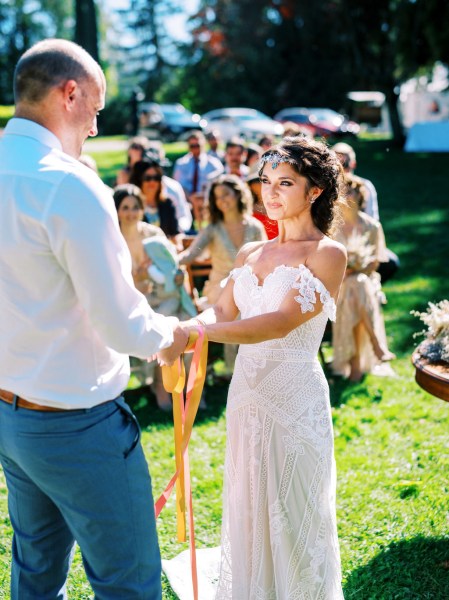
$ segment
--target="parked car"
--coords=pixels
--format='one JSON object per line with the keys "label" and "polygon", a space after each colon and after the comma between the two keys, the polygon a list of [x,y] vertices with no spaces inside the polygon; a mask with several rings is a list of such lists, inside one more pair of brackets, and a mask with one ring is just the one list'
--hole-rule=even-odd
{"label": "parked car", "polygon": [[327,129],[332,136],[357,135],[360,131],[360,125],[353,121],[349,120],[346,116],[331,109],[325,108],[309,108],[310,114],[310,119],[312,123],[322,129]]}
{"label": "parked car", "polygon": [[144,102],[139,104],[139,116],[140,132],[151,138],[156,137],[168,142],[175,141],[182,137],[185,133],[191,130],[203,130],[205,123],[199,114],[192,113],[179,103],[171,104],[160,104],[152,102]]}
{"label": "parked car", "polygon": [[207,122],[206,127],[208,131],[216,129],[220,132],[222,139],[226,141],[235,136],[241,137],[249,141],[258,141],[263,135],[281,136],[284,130],[283,126],[269,117],[265,114],[257,110],[249,108],[223,108],[210,111],[203,115],[203,119]]}
{"label": "parked car", "polygon": [[360,130],[359,124],[349,120],[343,115],[331,109],[325,108],[316,108],[294,107],[281,110],[275,115],[274,119],[283,123],[289,121],[296,123],[314,136],[325,137],[329,136],[340,137],[347,135],[357,135]]}
{"label": "parked car", "polygon": [[279,111],[273,118],[283,124],[290,122],[297,124],[305,134],[309,134],[313,136],[323,136],[328,135],[328,129],[320,128],[319,125],[311,121],[309,109],[302,107],[294,107],[288,108]]}

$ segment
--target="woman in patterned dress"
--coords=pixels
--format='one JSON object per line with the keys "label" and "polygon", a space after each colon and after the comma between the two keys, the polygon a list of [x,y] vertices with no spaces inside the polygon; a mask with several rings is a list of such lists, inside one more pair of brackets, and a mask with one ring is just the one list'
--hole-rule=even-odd
{"label": "woman in patterned dress", "polygon": [[188,265],[207,250],[210,255],[212,265],[208,280],[205,284],[203,291],[204,304],[207,306],[214,305],[222,292],[221,283],[228,275],[233,266],[238,252],[245,243],[267,239],[264,228],[251,214],[252,210],[252,198],[249,188],[237,175],[220,175],[211,185],[208,194],[208,204],[210,216],[210,224],[197,235],[190,247],[180,254],[180,264]]}
{"label": "woman in patterned dress", "polygon": [[[211,184],[208,195],[208,204],[211,222],[205,229],[201,230],[190,247],[180,254],[180,264],[188,265],[207,249],[211,259],[211,269],[208,279],[205,283],[199,305],[201,310],[215,304],[222,291],[221,283],[229,274],[232,268],[238,252],[245,243],[267,239],[263,225],[251,215],[252,199],[248,186],[236,175],[228,174],[219,177]],[[238,345],[227,344],[224,349],[225,366],[229,372],[233,370]]]}

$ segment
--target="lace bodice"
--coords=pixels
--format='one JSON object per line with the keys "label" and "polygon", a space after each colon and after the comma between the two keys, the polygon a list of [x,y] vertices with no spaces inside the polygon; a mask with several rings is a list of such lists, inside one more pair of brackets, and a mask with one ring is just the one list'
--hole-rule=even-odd
{"label": "lace bodice", "polygon": [[327,319],[335,320],[336,308],[334,300],[323,284],[306,266],[301,264],[297,268],[283,265],[278,266],[265,279],[261,285],[251,267],[247,265],[231,270],[230,277],[235,280],[234,291],[234,297],[243,319],[274,311],[279,308],[287,293],[293,288],[298,289],[298,294],[295,298],[299,305],[299,309],[304,313],[316,311],[317,296],[324,307],[315,316],[288,334],[285,338],[271,340],[258,344],[245,345],[240,348],[243,353],[256,352],[280,351],[285,355],[279,358],[289,358],[289,354],[303,359],[316,357],[326,324]]}

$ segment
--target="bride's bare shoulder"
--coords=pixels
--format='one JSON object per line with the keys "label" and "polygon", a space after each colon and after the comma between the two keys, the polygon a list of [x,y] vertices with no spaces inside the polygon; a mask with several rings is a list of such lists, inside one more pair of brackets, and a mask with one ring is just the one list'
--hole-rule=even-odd
{"label": "bride's bare shoulder", "polygon": [[337,293],[345,272],[347,261],[347,255],[345,247],[338,242],[329,238],[324,238],[319,244],[315,252],[308,258],[307,265],[315,276],[317,276],[324,284],[334,297]]}
{"label": "bride's bare shoulder", "polygon": [[236,261],[236,266],[240,266],[246,263],[249,257],[254,253],[262,249],[267,242],[267,240],[259,241],[249,242],[243,245],[240,249],[237,256]]}
{"label": "bride's bare shoulder", "polygon": [[346,263],[347,258],[347,254],[346,249],[343,244],[326,236],[318,244],[317,250],[317,254],[320,258],[327,259],[332,259],[338,262]]}

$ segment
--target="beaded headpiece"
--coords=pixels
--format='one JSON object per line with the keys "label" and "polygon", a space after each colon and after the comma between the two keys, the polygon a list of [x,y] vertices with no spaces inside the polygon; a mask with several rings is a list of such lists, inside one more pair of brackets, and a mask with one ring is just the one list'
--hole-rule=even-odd
{"label": "beaded headpiece", "polygon": [[293,166],[297,164],[295,160],[284,155],[281,155],[278,151],[262,156],[260,163],[262,168],[268,161],[271,165],[273,170],[277,168],[280,163],[288,163]]}

